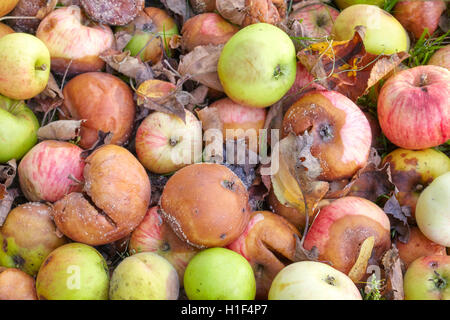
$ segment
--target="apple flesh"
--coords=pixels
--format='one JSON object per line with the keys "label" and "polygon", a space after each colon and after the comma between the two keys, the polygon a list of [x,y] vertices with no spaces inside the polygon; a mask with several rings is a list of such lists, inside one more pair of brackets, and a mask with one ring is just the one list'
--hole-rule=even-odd
{"label": "apple flesh", "polygon": [[336,19],[334,25],[332,32],[334,39],[339,40],[349,40],[353,38],[356,26],[365,26],[365,35],[363,41],[365,49],[368,52],[376,55],[383,54],[387,55],[409,50],[410,41],[407,32],[400,23],[392,15],[376,6],[372,5],[358,4],[349,7],[343,10]]}
{"label": "apple flesh", "polygon": [[135,143],[137,156],[139,160],[149,171],[160,174],[170,173],[192,163],[201,162],[202,152],[202,133],[201,124],[191,111],[185,110],[185,122],[177,116],[161,112],[154,112],[145,118],[137,130]]}
{"label": "apple flesh", "polygon": [[51,57],[52,69],[55,73],[63,74],[67,71],[69,75],[77,74],[87,72],[99,71],[105,66],[105,62],[98,56],[104,51],[112,47],[114,43],[114,36],[109,26],[93,24],[83,16],[79,7],[75,6],[70,6],[54,10],[42,20],[36,32],[36,36],[43,41],[49,49]]}
{"label": "apple flesh", "polygon": [[446,111],[450,108],[450,101],[448,97],[450,93],[450,71],[438,66],[426,65],[403,70],[387,80],[380,92],[377,105],[378,118],[384,135],[393,143],[402,148],[415,150],[428,148],[440,145],[450,139],[450,112]]}
{"label": "apple flesh", "polygon": [[109,295],[111,300],[177,300],[179,293],[179,282],[178,275],[174,267],[164,258],[156,253],[148,252],[142,252],[125,258],[115,269],[111,278]]}
{"label": "apple flesh", "polygon": [[4,16],[13,10],[16,5],[18,4],[19,0],[2,0],[0,4],[0,17],[2,17]]}
{"label": "apple flesh", "polygon": [[450,171],[433,180],[430,185],[428,185],[418,198],[416,209],[416,218],[417,224],[421,232],[429,239],[434,242],[443,246],[450,247],[450,175]]}
{"label": "apple flesh", "polygon": [[349,277],[345,274],[324,263],[311,261],[301,261],[289,265],[280,271],[274,279],[269,292],[268,300],[363,300],[358,289]]}
{"label": "apple flesh", "polygon": [[107,300],[109,288],[109,271],[105,260],[101,254],[94,248],[85,244],[73,242],[62,246],[53,251],[45,260],[40,269],[36,279],[36,287],[39,300]]}
{"label": "apple flesh", "polygon": [[404,286],[405,300],[450,300],[450,256],[434,255],[419,258],[412,263],[407,270],[404,276]]}
{"label": "apple flesh", "polygon": [[42,92],[45,88],[48,82],[50,70],[50,55],[49,51],[44,43],[33,35],[22,33],[12,33],[4,36],[0,40],[0,94],[16,100],[23,100],[32,98]]}
{"label": "apple flesh", "polygon": [[428,62],[429,65],[434,65],[438,66],[443,67],[450,71],[450,44],[449,44],[438,50],[433,54]]}
{"label": "apple flesh", "polygon": [[195,255],[190,261],[186,269],[184,277],[184,286],[187,297],[191,300],[253,300],[255,297],[256,287],[254,274],[252,268],[247,260],[241,255],[231,250],[223,248],[210,248],[202,251]]}
{"label": "apple flesh", "polygon": [[39,128],[39,123],[32,110],[28,108],[26,104],[22,101],[16,101],[0,95],[0,163],[5,163],[12,159],[20,160],[37,142],[37,131]]}
{"label": "apple flesh", "polygon": [[296,51],[293,43],[287,34],[280,29],[272,25],[264,23],[257,23],[243,28],[227,41],[221,53],[218,64],[218,76],[227,96],[235,102],[246,106],[264,108],[276,102],[284,96],[294,82],[296,74]]}
{"label": "apple flesh", "polygon": [[66,243],[66,238],[57,235],[56,227],[52,219],[52,208],[45,204],[36,202],[20,205],[10,211],[5,222],[0,230],[0,241],[2,245],[0,252],[0,265],[5,267],[18,268],[32,276],[36,275],[44,259],[56,248]]}
{"label": "apple flesh", "polygon": [[34,278],[20,270],[13,268],[4,268],[0,267],[0,300],[37,300]]}

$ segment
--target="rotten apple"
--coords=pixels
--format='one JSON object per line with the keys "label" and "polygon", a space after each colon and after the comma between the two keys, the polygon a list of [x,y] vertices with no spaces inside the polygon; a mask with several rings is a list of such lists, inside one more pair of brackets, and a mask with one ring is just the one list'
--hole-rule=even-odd
{"label": "rotten apple", "polygon": [[110,0],[106,1],[102,0],[80,0],[80,4],[88,16],[93,20],[105,25],[124,25],[130,22],[141,12],[145,5],[145,0]]}
{"label": "rotten apple", "polygon": [[17,4],[18,4],[19,0],[3,0],[0,4],[0,17],[4,16],[13,10]]}
{"label": "rotten apple", "polygon": [[20,270],[13,268],[4,268],[0,267],[0,300],[37,300],[37,298],[34,278]]}

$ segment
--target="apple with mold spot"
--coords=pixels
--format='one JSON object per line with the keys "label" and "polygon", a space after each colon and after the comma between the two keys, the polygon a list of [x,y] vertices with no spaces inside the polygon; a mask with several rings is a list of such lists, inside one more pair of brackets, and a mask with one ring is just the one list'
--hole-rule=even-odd
{"label": "apple with mold spot", "polygon": [[393,143],[401,148],[417,150],[438,146],[450,139],[450,95],[450,71],[444,68],[432,65],[424,65],[401,71],[388,79],[381,89],[377,105],[378,118],[384,135]]}
{"label": "apple with mold spot", "polygon": [[319,179],[330,181],[352,177],[355,172],[366,164],[369,154],[371,143],[371,129],[367,119],[358,106],[345,96],[335,91],[315,90],[304,95],[291,106],[284,115],[282,126],[282,137],[286,136],[291,132],[297,135],[302,135],[307,131],[313,138],[313,143],[311,147],[311,154],[319,160],[322,170]]}
{"label": "apple with mold spot", "polygon": [[98,56],[104,51],[112,47],[115,41],[112,30],[106,25],[99,25],[87,19],[82,13],[78,6],[71,6],[60,8],[53,11],[42,20],[36,32],[36,36],[43,41],[48,48],[50,52],[52,64],[52,71],[63,75],[67,69],[67,74],[72,75],[86,72],[99,71],[105,66],[105,62]]}

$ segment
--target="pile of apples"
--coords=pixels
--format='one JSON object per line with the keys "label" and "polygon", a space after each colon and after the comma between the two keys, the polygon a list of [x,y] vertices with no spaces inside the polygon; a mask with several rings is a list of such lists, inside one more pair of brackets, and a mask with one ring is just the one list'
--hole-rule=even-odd
{"label": "pile of apples", "polygon": [[[372,111],[345,93],[329,88],[297,59],[297,55],[318,43],[343,43],[353,38],[357,29],[363,26],[363,46],[367,53],[391,57],[411,51],[426,29],[430,38],[442,35],[449,10],[443,0],[396,2],[391,14],[385,11],[387,0],[336,0],[326,3],[316,0],[202,0],[178,1],[110,0],[1,0],[0,11],[0,299],[78,300],[83,299],[210,299],[302,299],[450,299],[450,159],[448,155],[450,134],[450,46],[447,37],[422,66],[403,63],[379,79],[369,95]],[[213,144],[216,156],[231,142],[243,141],[248,153],[268,152],[271,165],[280,160],[279,172],[263,173],[268,164],[231,163],[228,148],[225,159],[210,157]],[[303,172],[304,179],[291,174],[299,168],[275,157],[275,130],[280,139],[307,145],[307,154],[294,154],[294,160],[313,172]],[[383,196],[376,192],[383,172],[392,188]],[[270,146],[250,145],[248,131],[258,139],[272,137]],[[325,185],[330,186],[313,206],[308,200]],[[374,175],[365,189],[362,180],[369,164]],[[301,41],[289,32],[294,21],[301,32]],[[220,137],[213,142],[207,137],[213,130]],[[406,236],[399,235],[399,219]],[[397,214],[387,209],[394,202]]]}

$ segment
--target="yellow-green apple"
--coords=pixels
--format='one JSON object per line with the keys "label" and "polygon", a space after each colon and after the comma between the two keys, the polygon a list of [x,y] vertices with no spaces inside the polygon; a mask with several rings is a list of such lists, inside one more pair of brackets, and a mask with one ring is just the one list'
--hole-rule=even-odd
{"label": "yellow-green apple", "polygon": [[192,163],[201,162],[202,154],[202,133],[201,124],[191,111],[185,110],[185,122],[177,116],[161,112],[154,112],[145,118],[138,128],[136,135],[136,152],[139,160],[149,171],[160,174],[170,173]]}
{"label": "yellow-green apple", "polygon": [[446,3],[442,0],[421,1],[421,0],[408,0],[397,2],[393,10],[394,17],[403,25],[405,29],[413,34],[416,39],[419,39],[425,30],[426,28],[428,33],[425,37],[430,37],[437,30],[441,16],[446,8]]}
{"label": "yellow-green apple", "polygon": [[390,223],[386,213],[374,203],[363,198],[349,196],[341,198],[332,202],[328,205],[322,208],[314,220],[305,238],[304,246],[308,251],[315,247],[319,250],[319,261],[328,261],[332,263],[333,267],[347,274],[351,269],[355,263],[359,255],[360,247],[365,240],[373,235],[374,243],[372,254],[369,260],[369,264],[377,264],[381,259],[385,252],[389,249],[391,244],[390,235]]}
{"label": "yellow-green apple", "polygon": [[387,80],[380,92],[377,105],[378,118],[384,135],[394,144],[404,149],[424,149],[440,145],[450,139],[450,92],[450,71],[441,67],[430,65],[424,65],[401,71]]}
{"label": "yellow-green apple", "polygon": [[143,252],[154,252],[162,256],[173,265],[177,272],[181,286],[182,284],[185,269],[190,260],[199,250],[189,245],[185,242],[178,238],[171,228],[162,218],[158,211],[159,207],[155,206],[148,210],[143,220],[139,225],[132,233],[129,241],[128,250],[130,254],[133,254]]}
{"label": "yellow-green apple", "polygon": [[257,211],[252,213],[250,220],[246,228],[239,238],[226,247],[245,257],[251,265],[255,275],[256,283],[256,299],[266,299],[272,282],[277,273],[285,267],[285,265],[294,260],[296,248],[296,240],[295,235],[300,236],[299,231],[290,223],[282,217],[268,211]]}
{"label": "yellow-green apple", "polygon": [[5,267],[18,268],[33,276],[36,275],[44,259],[56,248],[66,243],[66,238],[57,235],[56,227],[52,219],[52,208],[45,204],[34,202],[20,205],[10,211],[4,224],[0,230],[0,239],[2,247],[0,251],[0,265]]}
{"label": "yellow-green apple", "polygon": [[46,140],[36,145],[27,153],[19,164],[18,168],[19,180],[22,191],[29,201],[45,201],[54,202],[59,200],[67,194],[73,192],[81,190],[83,177],[84,161],[81,157],[82,149],[74,144],[67,142],[52,140]]}
{"label": "yellow-green apple", "polygon": [[154,64],[158,63],[163,57],[163,50],[170,51],[172,50],[170,44],[172,40],[179,34],[178,28],[173,18],[169,16],[166,11],[155,7],[147,7],[129,24],[123,27],[118,28],[117,30],[126,32],[132,35],[132,37],[123,50],[130,50],[131,55],[136,56],[140,53],[140,57],[142,61],[146,62],[148,61]]}
{"label": "yellow-green apple", "polygon": [[18,269],[12,268],[4,268],[0,267],[0,300],[37,300],[35,284],[34,278],[29,275]]}
{"label": "yellow-green apple", "polygon": [[361,294],[356,286],[353,282],[347,275],[324,263],[312,261],[302,261],[288,265],[279,272],[274,279],[269,292],[268,300],[362,300]]}
{"label": "yellow-green apple", "polygon": [[337,9],[322,3],[319,2],[315,3],[309,3],[297,8],[289,14],[289,19],[294,20],[299,20],[301,24],[303,32],[303,36],[313,38],[324,38],[330,35],[335,20],[339,14],[339,11]]}
{"label": "yellow-green apple", "polygon": [[431,183],[434,179],[450,170],[450,158],[442,152],[431,148],[422,150],[409,150],[399,148],[386,155],[383,161],[382,166],[389,162],[392,180],[399,191],[396,196],[401,206],[408,206],[411,210],[412,216],[414,217],[417,200],[423,189]]}
{"label": "yellow-green apple", "polygon": [[110,28],[106,25],[98,25],[87,20],[83,15],[79,7],[75,6],[70,6],[57,9],[52,12],[42,20],[36,32],[36,36],[43,41],[48,48],[50,52],[52,64],[52,71],[63,75],[67,71],[70,75],[87,72],[99,71],[104,67],[105,63],[99,56],[103,51],[112,47],[114,43],[114,36]]}
{"label": "yellow-green apple", "polygon": [[220,81],[228,97],[237,103],[252,107],[264,108],[278,101],[290,88],[294,82],[296,74],[296,52],[293,42],[285,32],[271,24],[263,23],[256,23],[243,28],[231,37],[225,45],[221,53],[218,64],[218,73]]}
{"label": "yellow-green apple", "polygon": [[2,23],[0,23],[0,38],[8,34],[13,33],[14,33],[14,30],[7,25]]}
{"label": "yellow-green apple", "polygon": [[44,43],[36,37],[30,34],[22,33],[12,33],[0,38],[0,94],[4,95],[12,99],[23,100],[32,98],[42,92],[45,88],[48,82],[50,70],[50,55],[49,51]]}
{"label": "yellow-green apple", "polygon": [[201,251],[192,258],[186,269],[184,277],[184,286],[187,297],[191,300],[254,300],[256,290],[255,277],[252,268],[248,261],[241,255],[231,250],[224,248],[211,248]]}
{"label": "yellow-green apple", "polygon": [[425,237],[419,229],[419,228],[415,226],[410,228],[410,234],[408,242],[404,243],[398,240],[396,242],[396,246],[398,250],[401,259],[405,265],[406,268],[414,261],[419,258],[424,256],[439,255],[446,255],[446,248],[433,242]]}
{"label": "yellow-green apple", "polygon": [[344,9],[348,7],[353,5],[360,4],[375,5],[379,7],[382,7],[384,4],[386,0],[333,0],[340,9]]}
{"label": "yellow-green apple", "polygon": [[153,252],[143,252],[135,254],[124,259],[115,269],[112,275],[110,283],[110,291],[109,295],[111,300],[178,300],[180,286],[177,272],[170,262],[163,257]]}
{"label": "yellow-green apple", "polygon": [[22,101],[13,100],[0,95],[0,163],[5,163],[12,159],[20,160],[37,142],[37,131],[39,128],[39,123],[32,110],[28,108],[26,104]]}
{"label": "yellow-green apple", "polygon": [[291,133],[301,135],[307,132],[314,137],[310,153],[319,160],[322,170],[319,178],[329,181],[351,177],[355,172],[366,164],[369,154],[371,143],[371,130],[368,120],[358,106],[345,96],[335,91],[315,90],[305,94],[290,107],[285,114],[282,125],[282,138]]}
{"label": "yellow-green apple", "polygon": [[204,14],[199,14],[192,17],[185,22],[181,31],[182,36],[181,41],[182,48],[187,51],[192,51],[196,46],[207,45],[216,45],[225,44],[235,33],[239,31],[238,27],[230,23],[224,19],[217,13],[202,13]]}
{"label": "yellow-green apple", "polygon": [[363,41],[365,49],[368,52],[376,55],[383,54],[387,55],[395,53],[409,50],[410,40],[406,31],[397,19],[387,12],[374,5],[358,4],[349,7],[343,10],[336,19],[333,27],[332,34],[336,40],[349,40],[353,38],[356,26],[361,26],[365,27],[365,35]]}
{"label": "yellow-green apple", "polygon": [[66,83],[63,90],[64,102],[60,109],[60,119],[86,120],[81,124],[79,146],[85,149],[89,148],[98,140],[98,131],[111,132],[113,135],[110,142],[113,144],[122,145],[127,141],[131,134],[133,127],[136,109],[133,97],[133,92],[127,84],[119,78],[108,73],[98,72],[88,72],[76,76]]}
{"label": "yellow-green apple", "polygon": [[88,245],[74,242],[61,246],[50,253],[42,264],[36,279],[36,287],[39,300],[107,300],[109,295],[109,273],[106,261],[100,253],[94,248]]}
{"label": "yellow-green apple", "polygon": [[450,256],[434,255],[419,258],[412,263],[407,270],[404,276],[404,286],[405,300],[450,300]]}
{"label": "yellow-green apple", "polygon": [[428,62],[429,65],[434,65],[438,66],[443,67],[450,71],[450,44],[443,47],[438,50],[433,54]]}
{"label": "yellow-green apple", "polygon": [[18,4],[19,0],[2,0],[0,4],[0,17],[4,16],[14,9],[14,7]]}
{"label": "yellow-green apple", "polygon": [[426,237],[432,241],[443,246],[450,247],[450,181],[450,171],[433,180],[420,195],[416,207],[416,221],[420,230]]}

